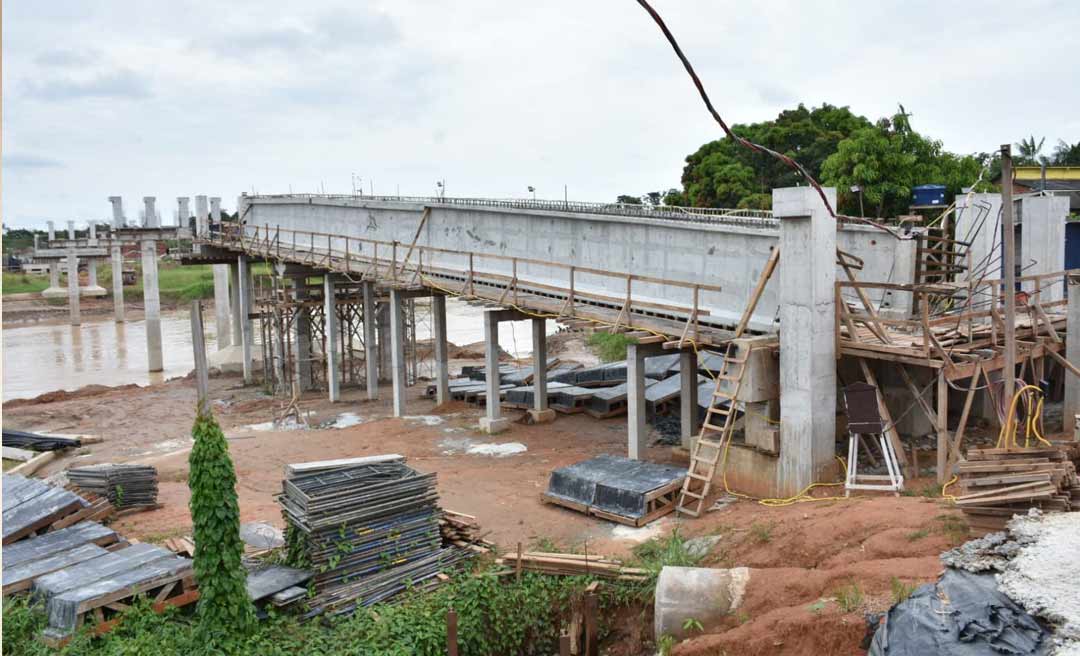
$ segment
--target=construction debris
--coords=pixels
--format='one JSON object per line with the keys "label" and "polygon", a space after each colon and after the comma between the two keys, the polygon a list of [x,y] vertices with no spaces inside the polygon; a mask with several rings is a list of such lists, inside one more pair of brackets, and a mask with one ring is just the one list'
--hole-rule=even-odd
{"label": "construction debris", "polygon": [[442,516],[439,520],[440,533],[444,545],[452,545],[473,550],[481,553],[489,551],[495,547],[494,543],[484,540],[481,532],[481,527],[476,517],[444,509]]}
{"label": "construction debris", "polygon": [[636,568],[624,567],[621,562],[598,555],[544,552],[525,552],[521,554],[511,553],[496,561],[496,563],[511,567],[515,571],[521,570],[554,575],[575,576],[593,576],[610,579],[628,581],[644,581],[648,576],[647,570]]}
{"label": "construction debris", "polygon": [[1030,448],[998,449],[968,449],[966,461],[957,465],[959,493],[954,500],[967,516],[971,528],[983,530],[1002,530],[1013,515],[1025,513],[1029,508],[1038,508],[1044,511],[1069,511],[1080,506],[1080,480],[1076,472],[1076,463],[1080,458],[1080,444],[1070,442]]}
{"label": "construction debris", "polygon": [[107,498],[112,505],[118,509],[147,508],[157,506],[158,478],[156,467],[145,465],[113,464],[104,464],[73,468],[67,471],[69,481],[80,489]]}

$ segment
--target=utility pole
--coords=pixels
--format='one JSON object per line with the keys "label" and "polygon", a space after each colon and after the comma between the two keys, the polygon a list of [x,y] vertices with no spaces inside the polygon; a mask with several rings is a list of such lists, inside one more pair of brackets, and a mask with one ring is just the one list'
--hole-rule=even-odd
{"label": "utility pole", "polygon": [[[1014,210],[1012,196],[1012,173],[1011,144],[1003,144],[1001,148],[1002,170],[1002,193],[1004,256],[1004,278],[1005,282],[1004,297],[1004,339],[1003,398],[1007,408],[1010,408],[1014,393],[1016,370],[1015,313],[1016,296]],[[1011,442],[1006,441],[1007,448]],[[1006,423],[1011,418],[1006,417]]]}

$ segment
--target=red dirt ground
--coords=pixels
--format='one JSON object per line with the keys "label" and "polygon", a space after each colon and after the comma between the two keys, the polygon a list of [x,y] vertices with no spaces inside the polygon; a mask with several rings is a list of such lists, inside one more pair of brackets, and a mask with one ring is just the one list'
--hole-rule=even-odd
{"label": "red dirt ground", "polygon": [[[563,547],[623,556],[649,535],[665,535],[676,527],[686,536],[721,535],[704,562],[711,567],[747,566],[753,569],[744,604],[723,626],[674,647],[675,654],[744,656],[754,654],[857,654],[866,629],[864,613],[883,610],[892,604],[892,578],[911,584],[933,581],[941,568],[937,555],[963,536],[964,527],[940,499],[882,497],[806,503],[772,509],[744,499],[697,519],[677,520],[670,516],[643,529],[630,529],[539,502],[552,469],[601,453],[625,453],[626,419],[596,420],[584,415],[560,415],[553,424],[535,426],[513,423],[508,431],[493,438],[475,431],[480,410],[456,402],[436,409],[430,399],[410,398],[409,411],[417,416],[434,416],[443,421],[391,418],[388,401],[367,402],[360,390],[345,390],[343,402],[333,405],[314,395],[301,404],[313,425],[347,411],[360,415],[365,422],[350,428],[277,432],[243,429],[245,425],[269,421],[279,403],[250,388],[242,388],[235,376],[211,379],[214,412],[225,430],[237,470],[242,522],[260,520],[283,525],[274,495],[280,491],[283,467],[286,463],[385,453],[401,453],[419,470],[437,472],[442,506],[477,516],[491,540],[508,549],[549,539]],[[5,425],[25,429],[103,435],[104,441],[50,466],[40,476],[71,466],[101,462],[140,461],[159,467],[161,509],[120,518],[113,525],[127,536],[152,541],[189,533],[187,457],[195,396],[191,380],[175,380],[148,388],[93,389],[4,406]],[[651,610],[626,619],[613,653],[645,653],[642,643],[651,634]],[[453,452],[446,440],[485,442],[519,442],[527,446],[526,453],[500,458]],[[857,609],[842,613],[835,599],[837,591],[854,583],[864,595]],[[667,447],[650,447],[646,458],[655,461],[686,464]],[[925,481],[910,481],[910,489],[920,489]]]}

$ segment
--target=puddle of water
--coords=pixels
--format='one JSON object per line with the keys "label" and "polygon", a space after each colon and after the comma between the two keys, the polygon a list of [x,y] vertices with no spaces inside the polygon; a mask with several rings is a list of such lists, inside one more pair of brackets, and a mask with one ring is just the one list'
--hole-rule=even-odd
{"label": "puddle of water", "polygon": [[523,444],[518,442],[498,443],[479,443],[469,438],[453,439],[448,438],[440,442],[444,455],[451,455],[459,453],[482,456],[505,457],[527,452],[527,447]]}
{"label": "puddle of water", "polygon": [[644,542],[650,539],[666,534],[669,530],[670,520],[666,517],[641,527],[635,527],[624,525],[617,525],[613,527],[611,533],[613,537],[639,543]]}
{"label": "puddle of water", "polygon": [[403,419],[424,423],[423,424],[430,427],[439,425],[445,422],[442,417],[431,415],[421,415],[419,416],[404,416]]}
{"label": "puddle of water", "polygon": [[334,419],[320,426],[320,428],[337,429],[342,429],[360,425],[364,421],[362,417],[353,412],[343,412]]}

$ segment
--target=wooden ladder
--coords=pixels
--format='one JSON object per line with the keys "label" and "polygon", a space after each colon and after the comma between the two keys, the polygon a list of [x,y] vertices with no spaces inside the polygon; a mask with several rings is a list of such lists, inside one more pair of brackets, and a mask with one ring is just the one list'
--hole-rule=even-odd
{"label": "wooden ladder", "polygon": [[[734,432],[736,403],[741,387],[750,350],[741,358],[735,358],[738,349],[733,340],[727,346],[720,372],[717,376],[715,389],[697,440],[692,449],[690,465],[680,495],[677,507],[678,512],[697,518],[708,495],[725,447]],[[725,383],[731,383],[732,394],[725,392]]]}

